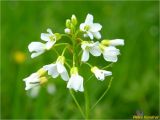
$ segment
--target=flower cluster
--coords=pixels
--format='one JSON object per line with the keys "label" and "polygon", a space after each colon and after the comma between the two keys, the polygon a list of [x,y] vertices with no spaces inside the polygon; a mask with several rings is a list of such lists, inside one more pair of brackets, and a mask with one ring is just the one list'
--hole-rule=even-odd
{"label": "flower cluster", "polygon": [[[84,23],[81,23],[78,27],[78,22],[76,16],[72,15],[71,19],[67,19],[66,22],[66,27],[63,34],[57,33],[53,33],[51,29],[47,29],[47,33],[41,33],[41,39],[45,42],[31,42],[28,47],[29,51],[33,54],[31,54],[31,58],[34,58],[42,54],[47,50],[51,50],[52,48],[65,45],[61,55],[58,56],[57,60],[50,64],[44,66],[35,73],[32,74],[28,77],[24,79],[26,86],[25,90],[28,90],[36,86],[38,86],[48,81],[48,76],[50,76],[54,79],[60,76],[63,80],[67,82],[67,88],[82,92],[84,91],[83,82],[84,78],[80,75],[79,75],[77,62],[80,58],[82,64],[83,63],[88,65],[91,67],[91,71],[95,76],[97,79],[102,81],[106,79],[104,77],[112,75],[112,72],[98,68],[97,66],[93,66],[89,63],[86,61],[89,61],[89,56],[90,54],[96,57],[98,57],[102,55],[105,61],[112,62],[117,62],[118,58],[117,56],[120,54],[120,50],[115,47],[124,45],[124,40],[122,39],[115,39],[111,40],[105,39],[99,40],[101,39],[101,35],[100,30],[102,29],[102,25],[98,23],[94,23],[93,20],[93,16],[89,13],[86,18]],[[73,56],[72,65],[68,64],[66,60],[64,54],[67,49],[72,51]],[[65,42],[55,43],[58,41],[62,41],[63,36],[64,37],[68,37],[71,41],[67,42],[63,43]],[[79,53],[81,53],[81,58],[78,57]],[[76,51],[80,49],[76,47],[80,47],[81,51]],[[70,69],[70,74],[68,74],[68,69]]]}

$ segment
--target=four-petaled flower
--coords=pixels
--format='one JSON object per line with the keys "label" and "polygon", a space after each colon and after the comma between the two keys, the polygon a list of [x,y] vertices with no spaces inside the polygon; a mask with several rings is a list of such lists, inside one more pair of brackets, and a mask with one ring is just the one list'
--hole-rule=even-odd
{"label": "four-petaled flower", "polygon": [[96,42],[90,41],[92,42],[84,41],[81,43],[81,47],[83,51],[81,61],[85,62],[88,61],[89,57],[89,53],[90,53],[94,56],[100,56],[101,54],[101,52],[99,46],[99,42],[98,41]]}
{"label": "four-petaled flower", "polygon": [[48,49],[48,50],[55,44],[57,39],[55,33],[54,35],[52,31],[49,27],[47,30],[48,33],[41,33],[41,39],[45,41],[46,41],[46,49]]}
{"label": "four-petaled flower", "polygon": [[101,30],[102,26],[98,23],[93,23],[93,16],[90,14],[88,14],[86,18],[85,22],[80,24],[80,30],[84,32],[85,33],[84,36],[85,37],[89,36],[91,40],[92,38],[92,41],[94,37],[97,39],[101,39],[101,35],[99,31]]}
{"label": "four-petaled flower", "polygon": [[55,64],[51,63],[53,64],[46,65],[42,67],[47,71],[48,71],[48,74],[52,76],[54,78],[58,77],[60,75],[63,80],[68,81],[69,78],[68,73],[64,65],[65,58],[63,57],[65,56],[59,56]]}
{"label": "four-petaled flower", "polygon": [[103,81],[104,80],[106,76],[108,76],[112,75],[112,72],[104,70],[99,69],[99,68],[95,66],[91,68],[91,70],[95,75],[97,79]]}
{"label": "four-petaled flower", "polygon": [[68,82],[67,87],[67,88],[71,89],[75,89],[73,90],[82,92],[84,91],[83,84],[83,77],[78,74],[78,68],[77,67],[73,67],[72,69],[71,67],[71,76]]}

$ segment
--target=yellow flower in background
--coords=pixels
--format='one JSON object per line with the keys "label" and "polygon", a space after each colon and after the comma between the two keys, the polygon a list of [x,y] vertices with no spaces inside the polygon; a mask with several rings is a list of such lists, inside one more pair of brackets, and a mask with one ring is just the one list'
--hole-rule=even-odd
{"label": "yellow flower in background", "polygon": [[13,54],[13,58],[16,63],[21,64],[25,62],[26,58],[26,54],[23,52],[19,51],[15,51]]}

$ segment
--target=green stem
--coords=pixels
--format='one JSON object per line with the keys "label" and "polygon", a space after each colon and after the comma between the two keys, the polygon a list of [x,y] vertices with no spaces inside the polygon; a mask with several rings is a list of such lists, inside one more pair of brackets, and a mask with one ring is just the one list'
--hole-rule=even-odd
{"label": "green stem", "polygon": [[63,56],[65,52],[68,47],[67,45],[63,50],[62,54],[60,55]]}
{"label": "green stem", "polygon": [[60,55],[56,49],[54,48],[52,49],[56,52],[57,56],[61,56]]}
{"label": "green stem", "polygon": [[82,109],[74,95],[72,91],[73,90],[69,90],[72,97],[80,112],[83,117],[85,118],[85,114],[84,114]]}
{"label": "green stem", "polygon": [[84,96],[85,98],[85,108],[86,118],[84,119],[88,120],[90,115],[89,104],[89,100],[87,88],[85,88]]}
{"label": "green stem", "polygon": [[111,66],[115,63],[110,63],[110,64],[102,68],[103,69],[105,69],[109,67],[113,67]]}
{"label": "green stem", "polygon": [[55,47],[63,45],[71,45],[68,43],[58,43],[53,46]]}
{"label": "green stem", "polygon": [[86,62],[83,62],[86,64],[90,67],[92,68],[93,67],[90,63]]}
{"label": "green stem", "polygon": [[107,89],[105,91],[97,101],[91,108],[90,111],[94,109],[97,104],[99,103],[109,90],[110,89],[113,78],[114,77],[112,77],[109,82]]}

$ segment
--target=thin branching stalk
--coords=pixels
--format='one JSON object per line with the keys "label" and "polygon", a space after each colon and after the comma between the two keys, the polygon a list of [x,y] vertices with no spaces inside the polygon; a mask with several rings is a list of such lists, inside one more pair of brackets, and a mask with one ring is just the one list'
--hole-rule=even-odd
{"label": "thin branching stalk", "polygon": [[91,108],[90,111],[94,109],[97,104],[99,103],[109,90],[110,89],[113,78],[112,76],[111,78],[108,85],[107,89],[105,91],[97,101]]}
{"label": "thin branching stalk", "polygon": [[83,111],[76,98],[73,92],[71,91],[73,90],[69,90],[72,97],[80,112],[83,117],[85,118],[85,115]]}

